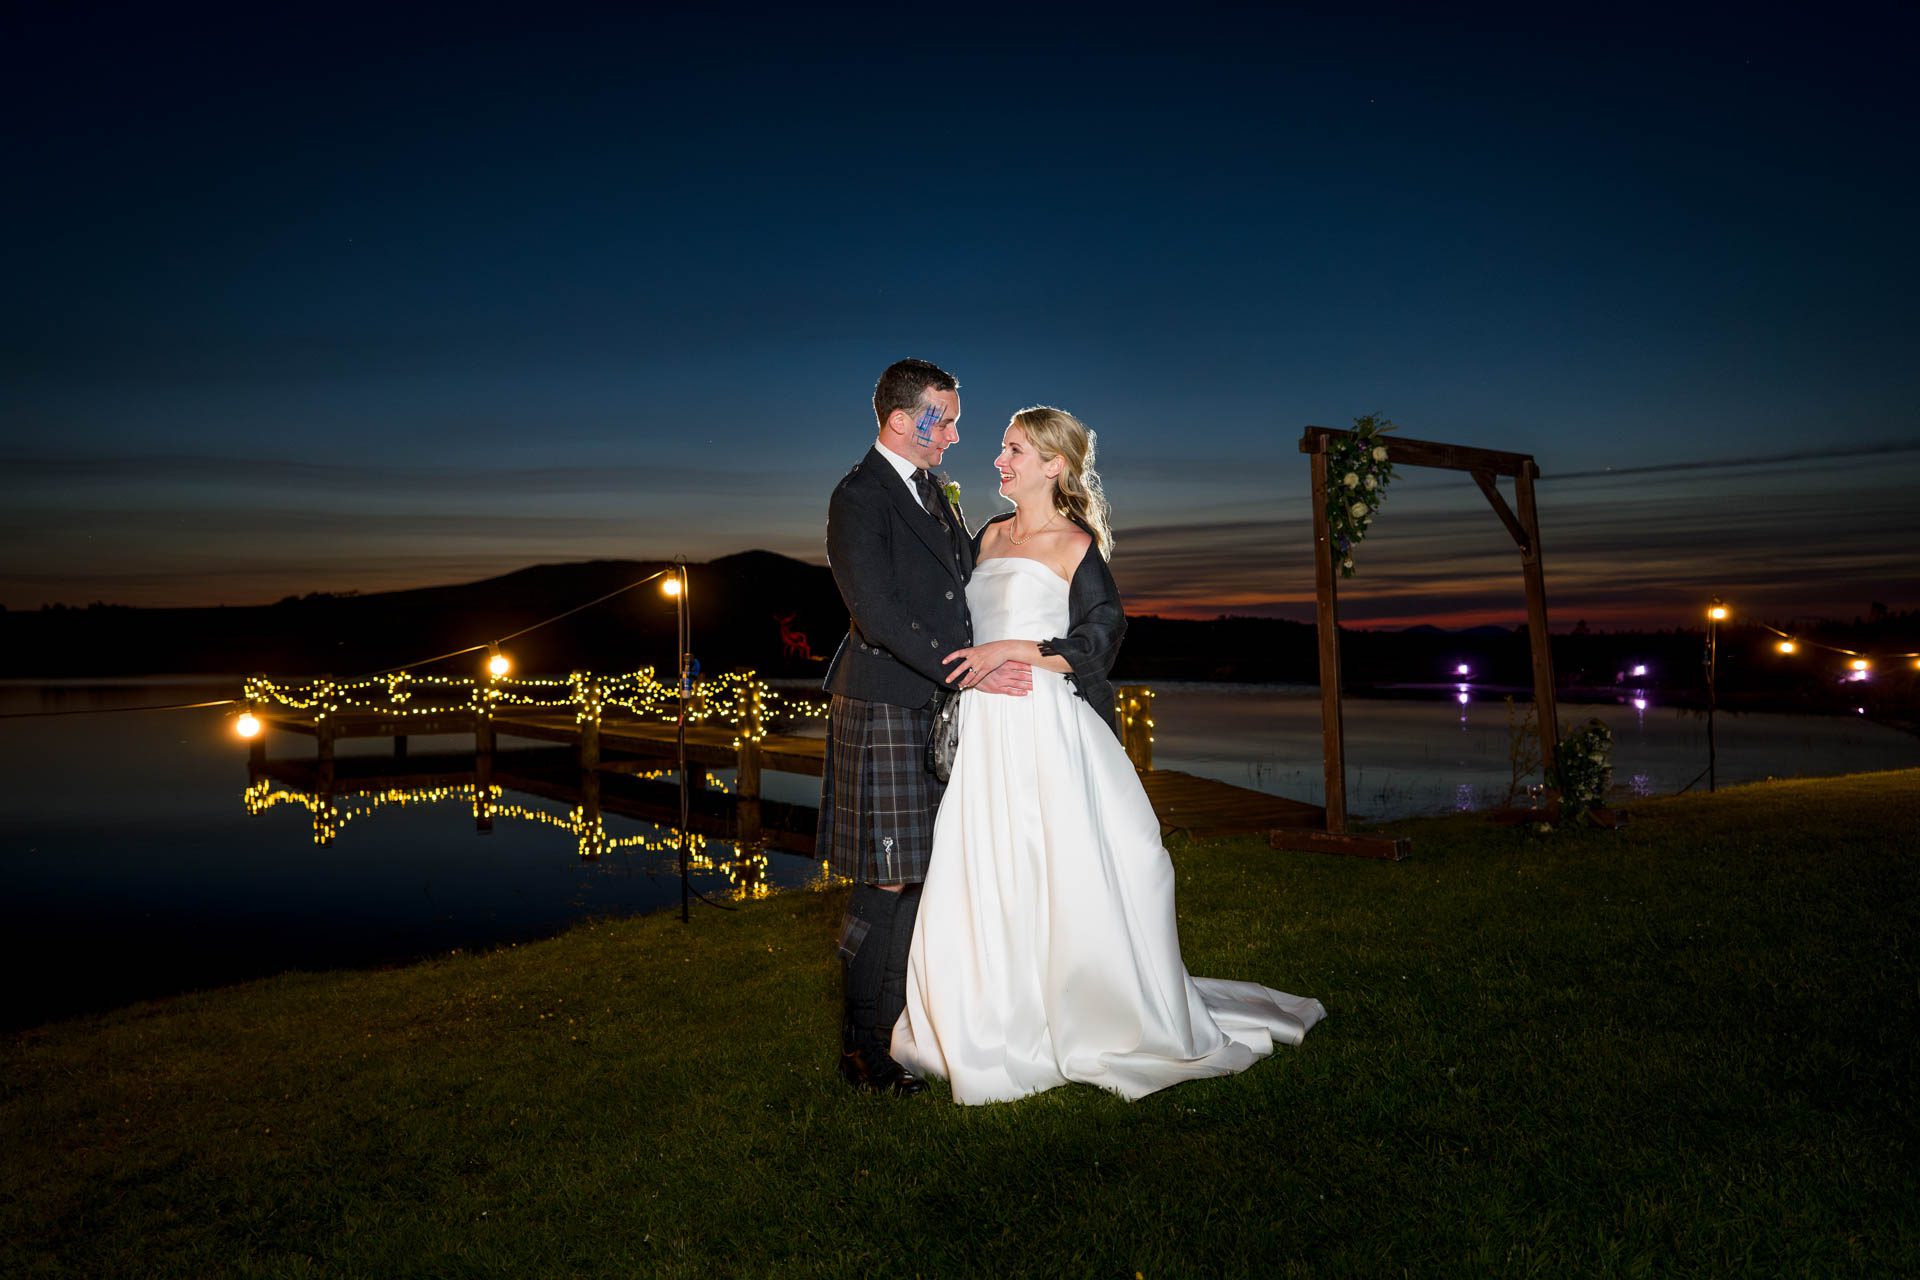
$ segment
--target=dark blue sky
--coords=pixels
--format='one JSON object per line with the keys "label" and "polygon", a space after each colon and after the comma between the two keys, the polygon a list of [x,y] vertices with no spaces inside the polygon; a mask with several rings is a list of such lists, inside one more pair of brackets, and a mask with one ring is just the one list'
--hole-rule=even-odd
{"label": "dark blue sky", "polygon": [[[1557,16],[1487,9],[1472,17],[1192,6],[1132,18],[1117,10],[727,11],[616,21],[548,9],[539,25],[444,15],[202,15],[31,6],[0,35],[7,181],[0,347],[0,602],[249,603],[314,589],[373,589],[471,578],[543,561],[774,549],[818,561],[826,492],[871,439],[871,380],[904,353],[939,360],[963,380],[962,442],[947,460],[976,521],[996,510],[989,463],[1008,413],[1034,401],[1068,406],[1098,430],[1120,537],[1114,568],[1136,611],[1309,614],[1308,502],[1298,429],[1382,410],[1415,436],[1535,453],[1543,467],[1542,514],[1555,621],[1682,623],[1714,591],[1769,617],[1920,606],[1910,491],[1920,478],[1915,54],[1920,22],[1911,6],[1748,7]],[[1342,605],[1351,620],[1519,621],[1518,576],[1498,525],[1462,477],[1409,474],[1394,490]]]}

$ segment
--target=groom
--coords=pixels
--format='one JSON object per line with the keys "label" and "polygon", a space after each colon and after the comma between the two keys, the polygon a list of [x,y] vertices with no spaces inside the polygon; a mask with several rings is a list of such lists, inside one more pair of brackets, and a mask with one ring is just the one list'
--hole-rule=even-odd
{"label": "groom", "polygon": [[[954,376],[926,361],[908,358],[886,368],[874,389],[878,439],[831,495],[827,528],[829,565],[849,614],[849,630],[829,668],[824,687],[832,695],[816,850],[854,884],[839,940],[844,979],[841,1076],[857,1089],[911,1094],[926,1086],[889,1055],[892,1027],[904,1009],[907,960],[921,888],[930,861],[934,818],[944,787],[926,768],[925,748],[947,672],[942,657],[973,642],[964,588],[973,566],[971,540],[956,501],[959,489],[934,470],[958,438],[959,396]],[[1031,689],[1031,668],[1009,662],[979,688],[1016,696]]]}

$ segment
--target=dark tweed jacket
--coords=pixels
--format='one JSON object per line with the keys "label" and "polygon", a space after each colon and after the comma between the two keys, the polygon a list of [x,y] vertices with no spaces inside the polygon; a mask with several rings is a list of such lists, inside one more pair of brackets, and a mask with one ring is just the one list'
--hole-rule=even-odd
{"label": "dark tweed jacket", "polygon": [[[1072,669],[1068,677],[1077,691],[1118,736],[1114,691],[1109,676],[1125,635],[1127,625],[1117,585],[1096,543],[1083,557],[1070,582],[1068,634],[1046,640],[1048,648],[1067,661]],[[1012,511],[988,519],[973,540],[973,552],[976,558],[986,526],[1013,517]],[[1094,531],[1082,521],[1074,522],[1092,537]]]}
{"label": "dark tweed jacket", "polygon": [[827,516],[827,550],[830,567],[849,614],[849,630],[829,666],[823,687],[831,693],[910,708],[927,707],[950,670],[940,661],[949,653],[972,644],[972,631],[964,587],[972,571],[975,545],[967,534],[963,516],[943,500],[947,518],[959,529],[957,550],[940,518],[926,511],[877,449],[871,449],[834,489]]}

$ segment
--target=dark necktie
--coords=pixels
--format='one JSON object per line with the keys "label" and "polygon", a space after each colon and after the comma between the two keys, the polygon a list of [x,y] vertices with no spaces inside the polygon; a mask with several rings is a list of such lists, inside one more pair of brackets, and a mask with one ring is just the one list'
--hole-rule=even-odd
{"label": "dark necktie", "polygon": [[915,487],[924,506],[948,534],[956,562],[959,563],[959,536],[954,527],[957,522],[953,520],[937,482],[927,469],[919,468],[913,474]]}
{"label": "dark necktie", "polygon": [[938,486],[931,473],[926,468],[918,468],[913,473],[914,484],[923,505],[927,511],[945,524],[945,509]]}

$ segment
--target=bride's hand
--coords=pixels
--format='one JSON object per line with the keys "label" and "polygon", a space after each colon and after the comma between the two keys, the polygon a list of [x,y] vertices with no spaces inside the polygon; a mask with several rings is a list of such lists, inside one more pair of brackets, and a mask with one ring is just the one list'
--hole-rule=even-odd
{"label": "bride's hand", "polygon": [[1026,662],[1016,659],[1006,662],[984,677],[975,687],[984,693],[1018,697],[1028,695],[1032,689],[1032,666]]}
{"label": "bride's hand", "polygon": [[1004,640],[961,649],[947,655],[943,662],[952,668],[947,677],[947,683],[963,689],[972,688],[1003,664],[1018,658],[1022,641]]}

